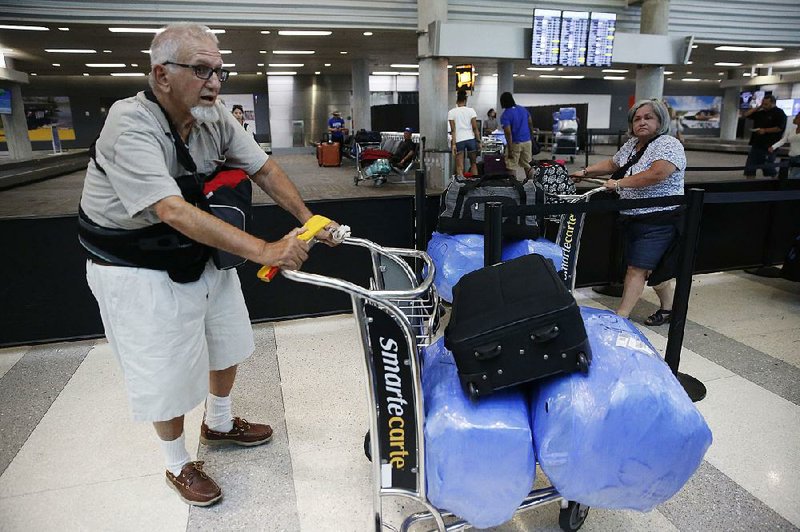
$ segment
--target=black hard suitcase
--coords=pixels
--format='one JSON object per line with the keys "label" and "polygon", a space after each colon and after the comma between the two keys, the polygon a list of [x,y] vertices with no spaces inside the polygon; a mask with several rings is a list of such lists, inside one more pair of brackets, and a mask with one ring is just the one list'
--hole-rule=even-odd
{"label": "black hard suitcase", "polygon": [[557,273],[551,261],[539,255],[531,254],[469,273],[462,277],[453,289],[452,313],[445,334],[445,346],[453,353],[462,385],[467,393],[474,399],[491,393],[495,390],[561,373],[577,371],[587,372],[591,361],[591,351],[578,306]]}

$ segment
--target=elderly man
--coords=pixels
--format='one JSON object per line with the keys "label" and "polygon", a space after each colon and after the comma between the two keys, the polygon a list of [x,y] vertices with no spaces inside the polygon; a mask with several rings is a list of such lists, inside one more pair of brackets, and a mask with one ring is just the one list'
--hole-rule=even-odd
{"label": "elderly man", "polygon": [[[133,420],[152,422],[164,452],[167,484],[189,505],[209,506],[222,498],[220,487],[202,470],[202,462],[191,462],[184,441],[184,415],[205,400],[205,414],[201,429],[201,442],[207,445],[229,444],[251,446],[267,443],[272,437],[272,427],[233,417],[230,396],[238,365],[254,351],[253,333],[235,269],[219,270],[209,258],[213,247],[261,264],[297,270],[307,258],[308,245],[296,237],[302,229],[294,229],[277,242],[267,242],[232,226],[195,205],[192,193],[179,178],[191,175],[190,185],[223,165],[240,170],[303,224],[313,215],[286,174],[255,142],[217,100],[221,84],[228,78],[215,37],[206,26],[179,24],[166,27],[151,43],[150,90],[116,102],[111,108],[89,164],[80,205],[80,241],[89,252],[86,277],[98,304],[108,341],[123,370]],[[318,236],[332,244],[329,231]]]}

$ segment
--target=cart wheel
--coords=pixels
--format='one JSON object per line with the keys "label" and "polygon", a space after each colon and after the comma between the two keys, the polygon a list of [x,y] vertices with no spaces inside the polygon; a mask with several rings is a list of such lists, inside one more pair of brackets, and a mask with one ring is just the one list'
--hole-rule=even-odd
{"label": "cart wheel", "polygon": [[358,186],[359,182],[359,178],[358,177],[354,177],[353,182],[355,186]]}
{"label": "cart wheel", "polygon": [[579,530],[585,521],[590,507],[573,501],[570,501],[567,508],[561,510],[559,514],[559,526],[566,532],[573,532]]}
{"label": "cart wheel", "polygon": [[584,352],[579,352],[577,358],[577,365],[579,370],[584,374],[588,374],[589,368],[589,362],[587,357]]}
{"label": "cart wheel", "polygon": [[570,163],[574,163],[575,162],[575,158],[574,156],[570,156]]}
{"label": "cart wheel", "polygon": [[365,455],[370,462],[372,461],[371,452],[371,436],[369,431],[368,430],[365,434],[364,439],[364,451]]}
{"label": "cart wheel", "polygon": [[468,390],[470,399],[472,402],[476,402],[480,394],[478,389],[474,382],[470,382],[468,385]]}

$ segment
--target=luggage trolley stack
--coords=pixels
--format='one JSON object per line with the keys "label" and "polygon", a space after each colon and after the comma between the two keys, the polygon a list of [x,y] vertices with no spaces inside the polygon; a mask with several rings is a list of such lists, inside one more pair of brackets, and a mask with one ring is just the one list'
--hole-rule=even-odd
{"label": "luggage trolley stack", "polygon": [[574,107],[561,108],[558,112],[553,113],[554,121],[553,128],[554,138],[552,148],[552,154],[554,160],[556,155],[570,155],[570,163],[574,163],[575,156],[578,152],[578,130],[577,113]]}
{"label": "luggage trolley stack", "polygon": [[[382,502],[385,497],[402,497],[421,503],[427,510],[407,516],[399,530],[406,531],[417,522],[434,521],[439,532],[463,530],[471,528],[467,522],[448,512],[437,509],[428,501],[425,471],[424,410],[421,377],[421,349],[429,345],[438,328],[439,298],[434,284],[435,266],[426,252],[416,250],[382,247],[366,239],[346,238],[343,244],[367,248],[371,259],[372,275],[368,288],[340,279],[298,271],[282,271],[283,275],[293,281],[340,290],[350,295],[363,347],[369,403],[372,467],[373,519],[376,532],[392,527],[383,522]],[[553,486],[532,490],[519,507],[517,513],[547,503],[561,501],[560,524],[564,530],[575,531],[583,524],[588,508],[577,503],[564,501]],[[419,281],[408,261],[420,261],[424,264],[425,278]]]}

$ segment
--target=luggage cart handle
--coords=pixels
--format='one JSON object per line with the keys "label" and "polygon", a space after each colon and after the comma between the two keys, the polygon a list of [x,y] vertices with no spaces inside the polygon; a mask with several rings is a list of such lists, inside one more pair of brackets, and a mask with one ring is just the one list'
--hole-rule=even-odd
{"label": "luggage cart handle", "polygon": [[342,279],[333,277],[294,270],[281,270],[281,274],[288,279],[298,282],[331,288],[357,295],[370,300],[401,299],[412,299],[417,298],[429,291],[433,282],[435,271],[435,266],[431,258],[425,252],[411,249],[383,247],[367,239],[348,237],[343,241],[342,245],[352,245],[366,248],[373,252],[380,254],[406,266],[400,257],[407,257],[421,259],[425,264],[427,273],[424,280],[417,286],[409,289],[401,290],[372,290]]}

